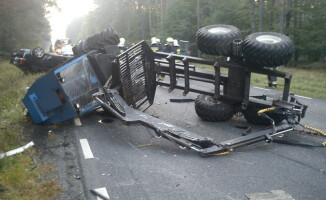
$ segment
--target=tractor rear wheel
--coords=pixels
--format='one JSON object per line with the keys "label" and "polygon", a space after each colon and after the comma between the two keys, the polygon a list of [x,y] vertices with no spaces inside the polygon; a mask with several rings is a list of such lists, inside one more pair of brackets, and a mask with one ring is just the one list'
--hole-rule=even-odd
{"label": "tractor rear wheel", "polygon": [[293,54],[294,50],[294,44],[292,40],[288,37],[284,35],[279,33],[269,32],[258,32],[249,35],[245,39],[243,43],[242,53],[244,57],[247,64],[256,67],[274,67],[278,66],[285,65],[289,62]]}
{"label": "tractor rear wheel", "polygon": [[219,25],[214,25],[206,26],[198,30],[196,37],[198,49],[202,52],[210,55],[214,55],[231,56],[232,54],[232,42],[237,39],[241,39],[242,37],[241,31],[237,28],[233,26],[222,24],[217,24]]}
{"label": "tractor rear wheel", "polygon": [[215,121],[213,122],[221,121],[225,121],[229,119],[234,115],[235,111],[235,109],[233,105],[225,103],[221,101],[219,101],[216,103],[213,102],[213,98],[212,96],[204,95],[199,95],[195,101],[195,110],[198,116],[202,119],[206,121]]}
{"label": "tractor rear wheel", "polygon": [[111,28],[107,28],[109,29],[104,30],[101,32],[89,37],[84,41],[81,41],[73,47],[74,56],[89,52],[93,50],[98,50],[102,48],[107,45],[117,45],[119,42],[119,37],[115,29]]}

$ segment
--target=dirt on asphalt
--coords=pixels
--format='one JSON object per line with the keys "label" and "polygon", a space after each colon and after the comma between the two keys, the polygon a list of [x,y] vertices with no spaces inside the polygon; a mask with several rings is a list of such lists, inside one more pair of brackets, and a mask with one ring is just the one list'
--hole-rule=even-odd
{"label": "dirt on asphalt", "polygon": [[64,189],[58,200],[68,200],[85,199],[81,175],[82,173],[79,166],[78,154],[77,152],[75,135],[67,133],[69,129],[75,126],[71,121],[62,125],[42,125],[26,124],[24,136],[34,142],[35,146],[38,165],[46,165],[53,169],[42,178],[47,180],[51,179],[55,179],[60,186]]}

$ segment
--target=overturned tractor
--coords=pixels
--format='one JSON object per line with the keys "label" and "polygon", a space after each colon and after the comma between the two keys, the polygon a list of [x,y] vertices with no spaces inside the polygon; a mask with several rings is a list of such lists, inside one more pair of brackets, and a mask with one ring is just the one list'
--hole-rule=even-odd
{"label": "overturned tractor", "polygon": [[[287,64],[293,54],[293,42],[286,36],[276,33],[255,33],[250,35],[243,41],[239,29],[226,25],[212,25],[200,29],[197,34],[197,41],[198,47],[202,52],[212,55],[221,55],[214,62],[200,58],[152,51],[144,40],[120,54],[117,45],[118,37],[115,31],[110,31],[110,36],[106,38],[105,44],[101,45],[101,36],[105,33],[100,33],[85,42],[75,46],[75,57],[64,64],[50,71],[38,80],[31,86],[23,100],[29,114],[36,124],[43,123],[51,124],[78,117],[101,107],[128,124],[141,124],[154,130],[157,136],[165,138],[184,148],[195,150],[203,156],[220,155],[228,153],[234,149],[262,141],[272,142],[274,136],[293,130],[304,116],[307,106],[298,102],[294,95],[289,92],[292,74],[275,71],[268,68]],[[218,143],[209,138],[204,137],[145,114],[137,109],[144,106],[153,104],[157,84],[169,87],[169,92],[176,88],[183,90],[185,95],[189,92],[195,92],[200,94],[195,103],[196,112],[200,118],[210,121],[221,121],[230,119],[234,113],[241,111],[249,122],[260,124],[271,124],[272,128],[223,142]],[[283,94],[278,96],[272,95],[249,96],[251,73],[257,73],[276,76],[285,79]],[[194,70],[193,64],[197,63],[213,66],[215,70],[213,73]],[[209,86],[206,91],[191,86],[190,81],[206,82]],[[156,79],[158,74],[169,76],[169,81]],[[228,69],[228,74],[222,74],[221,68]],[[183,85],[177,81],[178,77],[184,79]],[[288,123],[277,126],[275,125],[284,120]]]}

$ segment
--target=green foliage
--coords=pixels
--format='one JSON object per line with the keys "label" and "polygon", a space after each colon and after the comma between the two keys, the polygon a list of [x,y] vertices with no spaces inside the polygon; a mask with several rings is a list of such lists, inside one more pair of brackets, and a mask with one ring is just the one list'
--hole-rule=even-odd
{"label": "green foliage", "polygon": [[45,6],[51,6],[55,5],[55,0],[31,0],[27,1],[17,0],[1,0],[0,5],[0,57],[2,57],[10,55],[11,51],[15,49],[26,48],[33,48],[36,46],[42,46],[43,42],[50,40],[50,28],[49,23],[45,17],[46,13]]}
{"label": "green foliage", "polygon": [[[238,27],[242,32],[244,38],[251,33],[250,10],[249,1],[239,0],[143,0],[94,0],[98,7],[86,17],[82,19],[77,19],[71,26],[67,33],[78,40],[83,39],[104,29],[110,27],[114,27],[122,37],[126,38],[127,43],[137,42],[143,39],[150,41],[151,37],[155,36],[161,39],[161,43],[165,43],[165,38],[171,37],[181,40],[188,40],[190,43],[190,50],[196,55],[197,50],[195,37],[198,26],[201,27],[212,24],[228,24]],[[326,0],[285,0],[284,15],[284,34],[288,35],[295,42],[295,55],[291,65],[295,66],[297,65],[318,62],[325,62],[326,52],[325,48],[326,44],[326,15],[324,11],[326,6]],[[274,0],[265,0],[262,7],[264,11],[260,17],[259,6],[259,1],[254,1],[254,13],[256,30],[259,30],[259,19],[261,16],[262,22],[262,31],[267,32],[280,32],[281,6],[280,1]],[[199,17],[196,9],[199,8]]]}
{"label": "green foliage", "polygon": [[[56,181],[52,179],[50,180],[44,179],[45,172],[49,173],[48,166],[39,165],[34,171],[30,171],[34,164],[26,151],[24,153],[5,158],[0,160],[0,200],[9,200],[13,199],[18,200],[47,199],[56,199],[62,191],[61,186],[57,185]],[[23,106],[21,102],[22,97],[26,92],[25,87],[33,83],[40,74],[32,75],[25,75],[8,61],[0,62],[0,89],[1,93],[0,98],[0,153],[9,151],[18,147],[21,146],[20,140],[24,144],[27,142],[23,140],[23,135],[26,118],[23,114]]]}

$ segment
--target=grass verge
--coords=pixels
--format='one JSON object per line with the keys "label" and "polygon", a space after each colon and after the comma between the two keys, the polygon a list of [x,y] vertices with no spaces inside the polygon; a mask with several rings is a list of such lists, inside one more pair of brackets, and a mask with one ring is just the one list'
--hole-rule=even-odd
{"label": "grass verge", "polygon": [[[285,67],[277,69],[280,71],[292,73],[291,87],[290,91],[298,95],[322,99],[326,99],[326,67],[320,68],[311,68],[297,67],[295,68]],[[253,73],[251,77],[251,86],[261,87],[263,88],[267,88],[268,83],[266,75],[257,74]],[[278,77],[278,86],[276,90],[282,91],[284,87],[284,79]],[[208,66],[196,64],[194,65],[199,68],[204,68],[212,71],[215,69],[211,66]],[[222,68],[222,72],[227,72]]]}
{"label": "grass verge", "polygon": [[[44,176],[52,171],[50,166],[39,165],[36,169],[32,170],[30,169],[35,165],[26,150],[25,152],[9,157],[0,160],[0,200],[6,200],[13,199],[17,200],[42,199],[56,199],[62,191],[62,187],[58,185],[54,179],[44,179]],[[24,141],[23,129],[26,118],[22,115],[24,108],[21,100],[26,92],[26,86],[30,85],[41,74],[31,75],[25,75],[18,69],[6,61],[0,62],[0,144],[0,152],[5,152],[16,148],[29,141]],[[31,148],[31,155],[35,154]]]}

